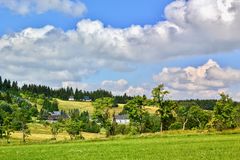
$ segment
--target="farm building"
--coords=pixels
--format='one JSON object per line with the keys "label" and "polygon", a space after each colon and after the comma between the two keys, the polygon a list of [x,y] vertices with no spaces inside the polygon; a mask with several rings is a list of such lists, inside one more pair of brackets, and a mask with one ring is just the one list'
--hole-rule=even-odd
{"label": "farm building", "polygon": [[116,115],[115,118],[116,123],[119,124],[129,124],[130,123],[130,119],[129,119],[128,115]]}
{"label": "farm building", "polygon": [[66,119],[70,117],[65,113],[60,111],[52,111],[54,112],[49,112],[48,121],[53,122],[58,121],[60,119]]}
{"label": "farm building", "polygon": [[75,100],[73,96],[70,96],[68,100],[70,101],[74,101]]}
{"label": "farm building", "polygon": [[48,120],[51,121],[57,121],[61,116],[61,112],[59,111],[52,111],[54,112],[49,112],[49,115]]}
{"label": "farm building", "polygon": [[83,101],[90,102],[93,100],[88,96],[84,96]]}

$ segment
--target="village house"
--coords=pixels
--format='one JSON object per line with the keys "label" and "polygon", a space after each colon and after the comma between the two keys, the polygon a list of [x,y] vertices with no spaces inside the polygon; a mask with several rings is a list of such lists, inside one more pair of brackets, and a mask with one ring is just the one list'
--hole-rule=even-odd
{"label": "village house", "polygon": [[67,114],[60,111],[52,111],[54,112],[49,112],[48,121],[51,122],[55,122],[59,120],[60,119],[66,119],[70,117],[67,115]]}
{"label": "village house", "polygon": [[117,124],[125,124],[125,125],[130,123],[130,121],[129,116],[124,114],[125,115],[117,115],[115,116],[115,120]]}
{"label": "village house", "polygon": [[70,96],[68,100],[70,101],[74,101],[74,99],[75,101],[74,96]]}
{"label": "village house", "polygon": [[49,121],[53,122],[58,120],[61,116],[61,112],[59,111],[52,111],[54,112],[49,112],[48,121]]}
{"label": "village house", "polygon": [[88,96],[83,96],[85,97],[81,100],[87,102],[91,102],[93,100]]}

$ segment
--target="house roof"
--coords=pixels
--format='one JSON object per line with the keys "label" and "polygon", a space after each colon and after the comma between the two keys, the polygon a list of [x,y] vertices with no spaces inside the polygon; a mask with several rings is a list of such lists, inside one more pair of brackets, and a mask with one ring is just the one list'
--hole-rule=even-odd
{"label": "house roof", "polygon": [[87,100],[91,100],[89,96],[84,96],[84,99]]}
{"label": "house roof", "polygon": [[61,114],[61,112],[59,111],[54,111],[49,113],[53,116],[60,116]]}

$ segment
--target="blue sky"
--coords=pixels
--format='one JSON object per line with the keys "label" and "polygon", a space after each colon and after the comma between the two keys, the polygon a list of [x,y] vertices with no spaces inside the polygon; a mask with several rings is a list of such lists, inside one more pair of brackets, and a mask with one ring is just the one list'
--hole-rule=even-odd
{"label": "blue sky", "polygon": [[[0,72],[3,77],[14,79],[22,83],[35,83],[49,85],[53,87],[71,86],[89,90],[104,88],[110,90],[114,93],[119,94],[126,92],[131,95],[140,94],[150,95],[151,88],[160,83],[166,83],[166,88],[172,91],[172,97],[177,99],[188,98],[211,98],[220,91],[228,92],[238,99],[238,92],[233,86],[239,86],[237,79],[240,74],[240,53],[239,40],[236,36],[239,32],[234,30],[238,25],[237,21],[239,13],[238,6],[234,14],[228,12],[230,7],[234,7],[230,0],[220,5],[213,1],[209,4],[204,1],[196,0],[195,2],[182,0],[178,1],[168,0],[123,0],[119,1],[107,0],[98,1],[94,0],[66,0],[64,5],[57,0],[55,4],[47,4],[47,1],[37,1],[31,0],[26,3],[22,0],[18,2],[14,0],[12,4],[4,0],[0,0],[0,44],[1,54],[7,58],[1,60],[2,66],[6,66]],[[219,23],[215,18],[218,13],[222,18]],[[230,79],[226,79],[221,73],[229,74]],[[200,12],[210,8],[210,12]],[[185,20],[180,16],[184,13]],[[202,82],[209,84],[203,86]],[[165,73],[162,69],[169,70]],[[79,40],[73,40],[77,36]],[[194,70],[187,68],[191,66]],[[196,90],[200,91],[198,96]],[[63,37],[68,37],[65,41]]]}
{"label": "blue sky", "polygon": [[83,18],[88,18],[94,20],[101,20],[105,25],[109,25],[114,27],[118,27],[122,28],[131,26],[133,24],[143,25],[150,24],[154,24],[159,21],[164,19],[164,9],[167,4],[171,2],[171,0],[151,0],[149,3],[149,0],[140,0],[142,1],[134,0],[117,0],[119,1],[105,0],[98,1],[94,0],[82,0],[87,7],[87,12],[80,17],[73,17],[62,13],[58,13],[51,11],[39,15],[34,13],[29,15],[19,15],[1,6],[0,14],[0,18],[4,23],[0,23],[0,34],[10,33],[12,32],[19,31],[29,26],[34,27],[41,27],[47,24],[50,24],[65,30],[75,28],[76,23]]}

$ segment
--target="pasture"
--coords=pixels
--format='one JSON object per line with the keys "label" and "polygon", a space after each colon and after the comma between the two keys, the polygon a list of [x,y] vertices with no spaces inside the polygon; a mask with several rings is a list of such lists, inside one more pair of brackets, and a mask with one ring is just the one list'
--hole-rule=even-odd
{"label": "pasture", "polygon": [[[67,110],[75,109],[79,109],[81,111],[87,111],[91,114],[93,114],[94,110],[94,106],[93,108],[92,102],[87,102],[71,101],[66,101],[58,99],[57,100],[59,105],[59,109],[62,110],[69,111]],[[123,108],[124,105],[123,104],[119,104],[119,106],[115,108],[113,108],[109,111],[112,113],[115,112],[117,114],[121,112]],[[146,111],[148,111],[150,113],[156,113],[154,112],[158,109],[156,107],[146,106],[145,107]]]}
{"label": "pasture", "polygon": [[[31,132],[31,133],[27,138],[27,143],[35,143],[46,142],[50,141],[53,136],[52,136],[51,132],[51,128],[50,126],[46,126],[42,124],[38,123],[30,123],[28,125]],[[103,138],[106,136],[101,134],[95,133],[81,132],[83,136],[86,140],[99,139]],[[22,133],[19,131],[15,131],[15,132],[11,134],[11,137],[10,142],[14,144],[20,144],[22,140]],[[67,132],[65,131],[61,132],[57,135],[57,141],[65,141],[70,140],[70,138]],[[4,139],[0,139],[0,145],[6,145],[6,140]]]}
{"label": "pasture", "polygon": [[142,160],[192,160],[238,160],[240,156],[240,134],[227,134],[223,135],[215,134],[211,135],[205,134],[201,134],[197,135],[167,135],[163,136],[159,135],[155,136],[126,139],[123,138],[103,141],[79,141],[51,144],[48,143],[42,144],[3,146],[0,147],[0,160],[16,160],[20,159],[37,160],[45,160],[49,159],[54,160],[95,160],[131,160],[135,159]]}

